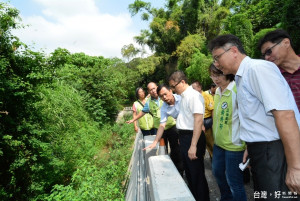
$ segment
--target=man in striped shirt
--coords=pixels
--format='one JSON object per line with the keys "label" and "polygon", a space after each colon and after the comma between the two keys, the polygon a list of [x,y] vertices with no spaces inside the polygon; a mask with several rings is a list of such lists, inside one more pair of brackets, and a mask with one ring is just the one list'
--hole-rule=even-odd
{"label": "man in striped shirt", "polygon": [[288,83],[291,89],[293,94],[299,111],[300,111],[300,56],[296,54],[292,47],[291,43],[291,39],[288,33],[281,29],[277,29],[266,34],[259,42],[258,46],[261,51],[263,59],[270,61],[276,64],[279,68],[282,74]]}

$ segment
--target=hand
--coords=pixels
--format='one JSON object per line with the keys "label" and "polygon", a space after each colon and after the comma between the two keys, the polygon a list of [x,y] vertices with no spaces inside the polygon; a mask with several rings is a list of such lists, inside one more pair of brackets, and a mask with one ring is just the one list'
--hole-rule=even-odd
{"label": "hand", "polygon": [[136,131],[134,132],[138,132],[138,127],[135,126],[134,130]]}
{"label": "hand", "polygon": [[143,151],[148,150],[146,149],[150,149],[150,150],[156,147],[157,143],[155,140],[153,143],[143,149]]}
{"label": "hand", "polygon": [[202,131],[205,132],[205,127],[206,126],[202,125]]}
{"label": "hand", "polygon": [[298,196],[300,195],[300,169],[288,168],[287,171],[286,178],[286,182],[285,180],[287,187],[288,185],[289,190],[293,192],[297,192]]}
{"label": "hand", "polygon": [[195,146],[190,146],[190,147],[188,151],[188,157],[191,159],[189,160],[194,160],[198,158],[196,155],[197,147]]}
{"label": "hand", "polygon": [[125,122],[128,124],[130,124],[134,122],[134,120],[132,119],[128,121]]}
{"label": "hand", "polygon": [[[246,163],[248,155],[248,151],[249,150],[245,149],[243,157],[243,161],[241,162]],[[251,166],[249,165],[246,167],[251,168]],[[250,163],[249,162],[249,164],[250,164]]]}

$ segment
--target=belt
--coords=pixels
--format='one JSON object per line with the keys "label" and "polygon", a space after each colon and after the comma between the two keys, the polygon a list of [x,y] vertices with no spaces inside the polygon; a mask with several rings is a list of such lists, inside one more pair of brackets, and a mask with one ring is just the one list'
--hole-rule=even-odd
{"label": "belt", "polygon": [[277,143],[281,141],[281,139],[277,139],[279,140],[270,141],[266,141],[252,142],[246,142],[246,144],[251,146],[252,145],[257,145],[270,144]]}
{"label": "belt", "polygon": [[193,134],[193,130],[188,130],[178,129],[180,135],[192,135]]}

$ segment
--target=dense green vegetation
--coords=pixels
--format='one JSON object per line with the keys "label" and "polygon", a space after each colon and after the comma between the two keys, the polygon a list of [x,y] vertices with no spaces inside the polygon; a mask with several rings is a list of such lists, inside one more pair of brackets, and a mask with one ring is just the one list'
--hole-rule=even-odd
{"label": "dense green vegetation", "polygon": [[[207,75],[207,64],[212,61],[211,55],[207,51],[206,47],[209,41],[219,34],[229,33],[237,35],[242,40],[248,55],[256,58],[260,58],[260,52],[256,49],[257,41],[268,31],[278,28],[283,28],[289,32],[293,40],[296,52],[300,54],[300,17],[296,14],[300,12],[300,6],[299,1],[291,0],[220,0],[165,0],[165,8],[158,8],[152,7],[150,1],[135,0],[129,7],[129,11],[134,15],[141,14],[142,19],[150,21],[149,29],[141,31],[140,35],[135,37],[136,41],[140,44],[149,46],[155,52],[154,56],[161,59],[161,65],[157,69],[164,67],[164,79],[166,79],[170,73],[179,68],[186,72],[190,81],[197,79],[202,82],[205,88],[211,83],[210,79]],[[155,77],[155,74],[151,76]]]}
{"label": "dense green vegetation", "polygon": [[128,6],[132,15],[140,13],[143,19],[151,22],[148,30],[142,30],[140,35],[134,38],[140,45],[148,45],[155,53],[147,58],[137,57],[137,53],[143,53],[143,49],[138,49],[130,44],[123,47],[121,51],[127,62],[117,58],[109,59],[99,56],[90,56],[83,53],[71,53],[65,49],[57,48],[51,55],[46,55],[42,52],[34,52],[17,38],[11,34],[11,30],[21,27],[16,22],[19,17],[19,11],[0,2],[0,165],[0,200],[122,200],[124,196],[123,186],[133,141],[132,125],[114,123],[117,113],[123,106],[130,105],[134,98],[134,89],[138,86],[145,86],[150,81],[165,82],[169,74],[178,69],[184,70],[190,81],[197,79],[201,81],[205,87],[210,84],[207,69],[212,59],[206,47],[209,40],[222,33],[233,33],[241,38],[249,55],[259,58],[259,52],[256,47],[257,40],[268,31],[278,27],[286,29],[293,37],[295,50],[300,53],[300,17],[296,14],[300,13],[300,3],[292,0],[222,0],[166,0],[165,8],[153,8],[150,3],[138,0]]}
{"label": "dense green vegetation", "polygon": [[123,199],[122,183],[125,179],[125,175],[131,154],[133,129],[131,125],[115,124],[116,115],[123,106],[129,103],[128,97],[133,96],[134,89],[137,84],[139,74],[127,67],[124,62],[119,59],[109,59],[89,56],[82,53],[71,54],[68,50],[58,48],[48,57],[42,52],[33,52],[11,34],[11,30],[17,26],[18,11],[0,2],[0,70],[1,81],[0,90],[0,111],[7,111],[8,114],[0,113],[0,179],[0,200],[84,200]]}

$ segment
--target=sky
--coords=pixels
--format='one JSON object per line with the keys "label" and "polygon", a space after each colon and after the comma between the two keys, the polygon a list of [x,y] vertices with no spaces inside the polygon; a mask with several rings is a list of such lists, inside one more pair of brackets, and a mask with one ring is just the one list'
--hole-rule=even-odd
{"label": "sky", "polygon": [[[13,34],[20,38],[21,41],[28,45],[32,49],[36,51],[43,51],[47,54],[49,54],[59,47],[67,49],[72,53],[81,52],[93,56],[103,56],[107,58],[117,57],[121,58],[121,49],[124,45],[128,45],[132,43],[136,46],[138,46],[134,41],[134,36],[138,36],[141,29],[148,29],[149,22],[142,21],[140,15],[131,17],[127,6],[135,1],[133,0],[9,0],[4,1],[20,11],[21,23],[26,26],[22,29],[14,30]],[[160,8],[164,6],[164,0],[148,0],[153,7]]]}

